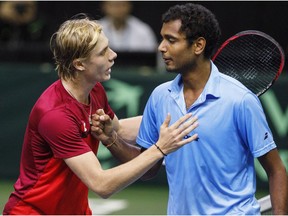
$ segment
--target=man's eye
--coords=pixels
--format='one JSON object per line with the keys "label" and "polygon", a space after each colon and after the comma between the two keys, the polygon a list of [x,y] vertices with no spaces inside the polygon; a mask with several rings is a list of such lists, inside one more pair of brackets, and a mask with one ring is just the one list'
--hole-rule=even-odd
{"label": "man's eye", "polygon": [[168,39],[169,43],[175,43],[175,39]]}
{"label": "man's eye", "polygon": [[108,49],[108,48],[105,49],[100,52],[101,57],[102,55],[103,57],[106,53]]}
{"label": "man's eye", "polygon": [[169,43],[175,43],[176,41],[176,39],[172,37],[168,37],[166,38]]}
{"label": "man's eye", "polygon": [[100,54],[101,56],[105,55],[106,51],[106,50],[102,51]]}

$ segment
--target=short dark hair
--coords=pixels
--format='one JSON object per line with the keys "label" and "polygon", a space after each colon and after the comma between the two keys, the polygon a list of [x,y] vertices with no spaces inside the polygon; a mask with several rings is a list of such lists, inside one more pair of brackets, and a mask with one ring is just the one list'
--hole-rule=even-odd
{"label": "short dark hair", "polygon": [[220,40],[221,32],[218,21],[213,13],[202,5],[191,3],[187,3],[182,5],[177,5],[170,7],[167,12],[163,14],[162,18],[162,22],[165,23],[176,20],[180,19],[182,24],[180,30],[186,35],[188,44],[191,45],[196,38],[202,37],[206,39],[206,47],[204,53],[204,57],[211,58],[212,55]]}

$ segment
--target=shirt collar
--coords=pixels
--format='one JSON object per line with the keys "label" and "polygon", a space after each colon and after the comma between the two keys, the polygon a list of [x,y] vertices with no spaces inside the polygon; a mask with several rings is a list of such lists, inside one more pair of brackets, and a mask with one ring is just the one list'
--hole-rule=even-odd
{"label": "shirt collar", "polygon": [[[220,96],[219,86],[220,82],[220,73],[218,69],[215,64],[211,61],[211,72],[208,80],[201,95],[201,97],[205,97],[202,99],[215,98],[219,98]],[[183,87],[182,77],[181,74],[178,74],[171,83],[171,84],[168,89],[171,93],[172,97],[176,98],[179,94],[181,91]]]}

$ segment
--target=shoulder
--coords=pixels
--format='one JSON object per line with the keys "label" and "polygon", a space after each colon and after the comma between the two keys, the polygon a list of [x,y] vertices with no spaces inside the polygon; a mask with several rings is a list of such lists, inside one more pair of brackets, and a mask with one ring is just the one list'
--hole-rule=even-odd
{"label": "shoulder", "polygon": [[131,24],[146,25],[144,26],[148,25],[147,26],[149,25],[145,23],[145,22],[134,16],[130,15],[128,19],[128,22]]}
{"label": "shoulder", "polygon": [[134,28],[136,28],[140,30],[151,31],[152,33],[152,27],[143,21],[138,18],[134,16],[130,16],[128,22],[129,22],[129,26],[130,25]]}
{"label": "shoulder", "polygon": [[102,98],[100,99],[105,99],[106,101],[107,95],[106,97],[106,92],[103,86],[100,82],[97,82],[93,88],[91,92],[91,94],[92,96],[98,98],[98,99]]}
{"label": "shoulder", "polygon": [[217,67],[213,64],[212,71],[214,78],[213,83],[218,83],[219,93],[220,97],[228,103],[241,104],[248,102],[253,102],[257,101],[258,104],[259,102],[259,98],[250,90],[243,84],[238,80],[232,77],[220,72]]}
{"label": "shoulder", "polygon": [[98,23],[103,26],[106,26],[110,23],[108,18],[104,17],[102,18],[97,20]]}
{"label": "shoulder", "polygon": [[152,95],[156,95],[155,94],[160,96],[164,96],[170,92],[171,90],[171,86],[173,81],[169,81],[165,82],[155,87],[153,91],[152,90]]}
{"label": "shoulder", "polygon": [[224,74],[221,74],[221,79],[220,79],[222,84],[220,88],[221,90],[221,97],[225,100],[227,104],[232,104],[238,108],[242,107],[244,110],[248,109],[261,108],[261,103],[258,97],[251,91],[240,82],[237,80]]}
{"label": "shoulder", "polygon": [[30,121],[35,127],[39,123],[43,123],[51,125],[53,128],[53,123],[58,125],[62,124],[67,124],[68,122],[73,123],[79,122],[78,116],[82,116],[78,106],[65,90],[61,84],[59,80],[49,86],[41,95],[38,99],[33,108],[30,115]]}
{"label": "shoulder", "polygon": [[168,82],[163,83],[154,88],[154,89],[151,94],[148,101],[149,104],[155,106],[159,105],[164,104],[166,103],[171,94],[171,85],[172,81],[168,81]]}
{"label": "shoulder", "polygon": [[[236,79],[220,72],[219,75],[220,79],[220,86],[221,94],[225,95],[229,95],[234,97],[235,99],[239,97],[241,98],[245,96],[246,95],[254,95],[246,86]],[[255,96],[257,97],[256,94]]]}
{"label": "shoulder", "polygon": [[61,84],[59,80],[57,80],[57,81],[50,85],[40,96],[33,107],[32,112],[31,110],[31,115],[33,114],[39,116],[39,117],[44,115],[43,114],[51,110],[57,109],[57,108],[65,106],[65,102],[67,99],[63,91],[63,89],[61,89]]}
{"label": "shoulder", "polygon": [[229,92],[233,91],[231,92],[239,94],[244,94],[250,90],[239,81],[236,79],[221,72],[215,64],[211,61],[212,69],[212,71],[211,76],[213,77],[213,81],[214,85],[218,85],[216,84],[219,83],[221,93]]}

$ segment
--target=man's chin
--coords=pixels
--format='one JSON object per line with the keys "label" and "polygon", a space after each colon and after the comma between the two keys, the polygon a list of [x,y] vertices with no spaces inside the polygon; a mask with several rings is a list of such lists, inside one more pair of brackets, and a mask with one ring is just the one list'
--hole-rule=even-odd
{"label": "man's chin", "polygon": [[166,67],[166,71],[172,73],[176,73],[176,70],[175,69],[170,67]]}

